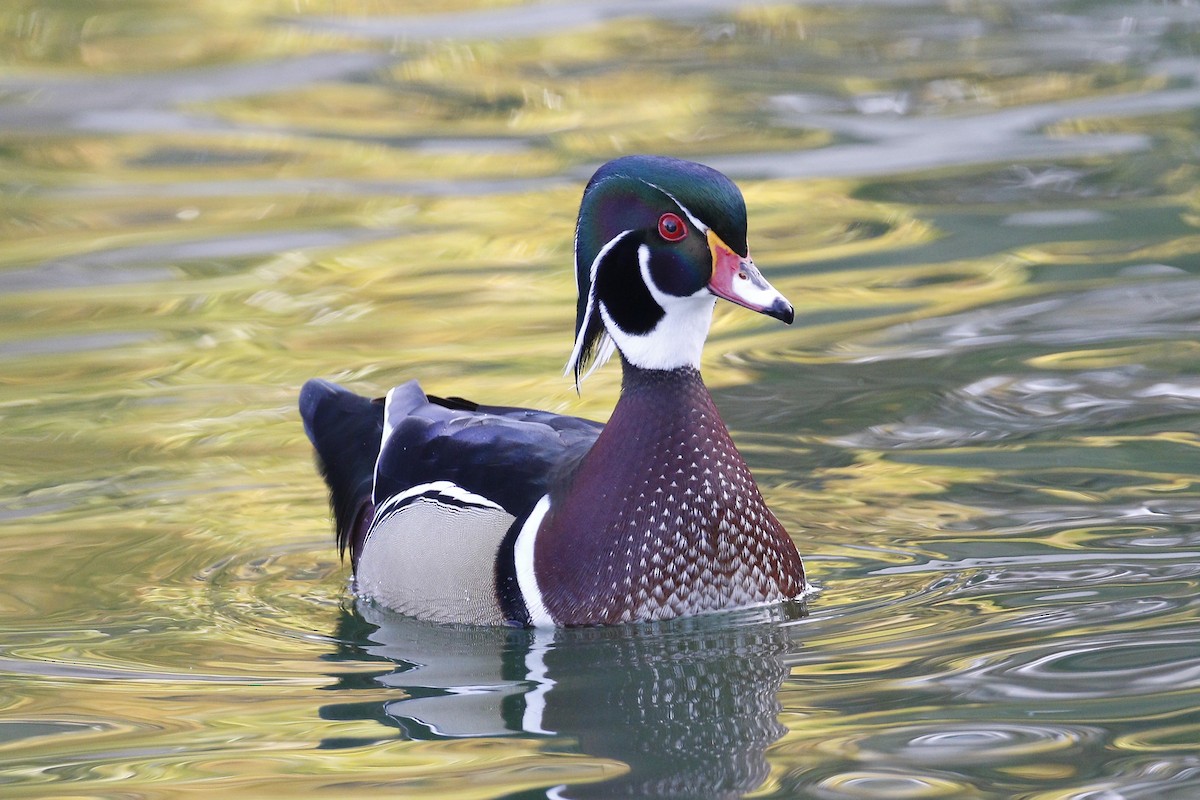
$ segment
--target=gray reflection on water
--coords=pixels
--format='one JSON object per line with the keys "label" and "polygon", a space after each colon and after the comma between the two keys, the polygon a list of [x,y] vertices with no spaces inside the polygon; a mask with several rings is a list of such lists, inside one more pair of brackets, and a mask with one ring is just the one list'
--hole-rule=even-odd
{"label": "gray reflection on water", "polygon": [[[1026,503],[989,513],[973,521],[955,524],[953,530],[970,530],[983,528],[1014,533],[1039,533],[1061,529],[1068,525],[1076,528],[1116,526],[1118,530],[1127,530],[1129,526],[1144,526],[1159,532],[1157,536],[1146,535],[1131,538],[1136,543],[1151,541],[1172,547],[1200,545],[1200,532],[1191,527],[1200,523],[1200,502],[1192,498],[1135,499],[1125,503],[1060,504]],[[1118,535],[1105,538],[1109,546],[1120,546],[1127,537]],[[1169,525],[1177,526],[1169,535],[1163,528]]]}
{"label": "gray reflection on water", "polygon": [[1106,758],[1101,761],[1101,776],[1071,787],[1069,795],[1064,792],[1059,796],[1068,796],[1075,800],[1195,800],[1200,794],[1200,757],[1193,756],[1164,758],[1153,755],[1119,758]]}
{"label": "gray reflection on water", "polygon": [[1014,226],[1045,227],[1083,226],[1100,225],[1113,221],[1114,217],[1107,213],[1092,209],[1065,209],[1038,210],[1011,214],[1003,220],[1001,224]]}
{"label": "gray reflection on water", "polygon": [[1138,340],[1173,339],[1191,340],[1200,334],[1200,280],[1189,278],[1174,280],[1157,280],[1101,286],[1091,289],[1040,295],[1032,299],[977,308],[958,314],[926,318],[890,328],[841,347],[852,360],[866,362],[889,359],[932,358],[963,350],[1016,345],[1043,345],[1062,346]]}
{"label": "gray reflection on water", "polygon": [[345,178],[284,178],[240,179],[205,182],[180,180],[165,184],[122,183],[118,185],[79,185],[46,191],[45,195],[72,198],[134,197],[157,198],[186,198],[279,196],[366,197],[418,196],[423,197],[473,197],[522,193],[547,190],[560,186],[575,186],[576,182],[565,176],[550,176],[542,178],[483,179],[391,180],[369,180]]}
{"label": "gray reflection on water", "polygon": [[1058,724],[1042,721],[1022,723],[1016,722],[975,722],[950,720],[920,725],[902,726],[859,738],[856,743],[866,759],[898,758],[917,763],[937,764],[946,768],[1005,763],[1018,763],[1081,749],[1094,752],[1105,743],[1105,732],[1097,727],[1073,724]]}
{"label": "gray reflection on water", "polygon": [[165,110],[178,105],[208,102],[257,94],[268,94],[308,86],[321,81],[346,80],[377,70],[396,60],[390,56],[366,53],[332,52],[285,59],[136,75],[124,74],[83,78],[0,78],[0,89],[15,95],[0,105],[0,127],[14,131],[63,130],[117,132],[227,130],[237,127],[204,113]]}
{"label": "gray reflection on water", "polygon": [[881,115],[832,115],[791,111],[789,97],[779,96],[773,101],[781,124],[830,130],[864,141],[797,152],[722,156],[710,160],[711,166],[734,175],[767,178],[800,178],[880,175],[940,167],[1038,159],[1047,160],[1128,153],[1148,149],[1150,138],[1140,134],[1050,135],[1039,131],[1048,124],[1075,117],[1137,116],[1200,106],[1200,89],[1157,92],[1154,96],[1133,95],[1122,98],[1124,102],[1110,108],[1105,100],[1025,106],[962,117]]}
{"label": "gray reflection on water", "polygon": [[1162,373],[1135,364],[1106,370],[1048,371],[1019,375],[991,375],[948,393],[932,408],[895,423],[882,424],[835,440],[844,446],[880,449],[934,448],[956,446],[972,442],[993,442],[1046,433],[1061,436],[1068,430],[1086,428],[1091,431],[1152,418],[1185,414],[1200,414],[1200,377]]}
{"label": "gray reflection on water", "polygon": [[0,292],[14,293],[163,281],[180,278],[178,272],[164,263],[204,259],[226,260],[256,255],[273,254],[292,249],[324,247],[367,241],[393,235],[394,232],[359,228],[325,228],[311,231],[286,230],[217,236],[175,242],[142,244],[108,249],[97,248],[80,254],[47,261],[31,267],[0,271]]}
{"label": "gray reflection on water", "polygon": [[756,4],[740,0],[659,0],[651,4],[636,0],[603,0],[599,2],[562,4],[558,3],[539,3],[452,13],[364,19],[307,17],[300,23],[304,26],[370,38],[394,39],[502,39],[541,35],[628,18],[652,16],[678,21],[704,20],[716,12]]}
{"label": "gray reflection on water", "polygon": [[[961,116],[912,116],[904,114],[833,114],[812,112],[813,104],[811,97],[780,95],[771,101],[781,124],[834,131],[860,141],[793,153],[750,154],[718,157],[709,161],[714,167],[736,175],[777,178],[798,178],[879,175],[946,166],[1043,159],[1047,160],[1126,153],[1148,149],[1151,138],[1141,134],[1095,134],[1067,136],[1045,132],[1046,127],[1071,119],[1139,117],[1200,107],[1200,89],[1188,88],[1099,97],[1074,101],[1021,106]],[[1200,75],[1200,60],[1192,68]]]}
{"label": "gray reflection on water", "polygon": [[[1097,562],[1104,565],[1097,567],[1091,582],[1103,582],[1115,577],[1133,577],[1150,578],[1152,573],[1144,568],[1137,572],[1112,562],[1147,561],[1169,561],[1173,564],[1166,567],[1168,579],[1192,577],[1200,573],[1200,566],[1176,567],[1173,562],[1183,559],[1195,559],[1200,565],[1200,552],[1183,552],[1174,550],[1166,553],[1115,554],[1105,553],[1066,553],[989,557],[971,557],[950,561],[932,561],[920,564],[880,568],[871,573],[878,575],[922,573],[933,571],[958,572],[969,570],[987,570],[991,576],[986,580],[1000,580],[1000,568],[1018,565],[1042,567],[1061,564],[1074,565],[1083,562]],[[1087,584],[1077,569],[1057,578],[1043,569],[1034,571],[1006,573],[1012,588],[1031,585],[1034,578],[1043,583],[1053,579],[1072,585]]]}
{"label": "gray reflection on water", "polygon": [[1010,652],[981,656],[971,667],[936,678],[939,684],[975,701],[993,701],[999,699],[1048,701],[1064,706],[1076,700],[1111,697],[1116,691],[1125,697],[1187,691],[1200,686],[1200,637],[1185,631],[1177,636],[1163,630],[1150,641],[1140,629],[1113,634],[1063,637]]}
{"label": "gray reflection on water", "polygon": [[153,331],[106,331],[108,332],[31,338],[0,342],[0,359],[19,358],[60,354],[69,354],[114,348],[130,347],[161,339],[160,335]]}

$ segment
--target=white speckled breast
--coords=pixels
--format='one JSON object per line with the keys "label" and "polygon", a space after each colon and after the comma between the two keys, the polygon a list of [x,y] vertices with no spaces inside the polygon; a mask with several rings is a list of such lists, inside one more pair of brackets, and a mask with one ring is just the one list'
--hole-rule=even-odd
{"label": "white speckled breast", "polygon": [[799,597],[804,588],[803,568],[794,544],[763,501],[754,480],[728,434],[696,370],[649,371],[627,366],[623,396],[607,426],[577,471],[569,489],[556,498],[537,538],[533,563],[546,608],[558,624],[591,624],[667,618]]}

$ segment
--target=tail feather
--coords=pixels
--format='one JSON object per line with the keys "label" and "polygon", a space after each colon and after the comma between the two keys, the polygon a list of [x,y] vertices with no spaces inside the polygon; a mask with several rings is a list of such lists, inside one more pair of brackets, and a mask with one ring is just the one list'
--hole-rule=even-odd
{"label": "tail feather", "polygon": [[356,561],[374,512],[372,494],[375,466],[379,453],[384,425],[384,405],[382,401],[362,397],[327,381],[310,379],[303,387],[300,394],[299,406],[306,433],[315,448],[317,465],[330,489],[330,503],[335,522],[337,543],[342,556],[350,549],[352,563]]}

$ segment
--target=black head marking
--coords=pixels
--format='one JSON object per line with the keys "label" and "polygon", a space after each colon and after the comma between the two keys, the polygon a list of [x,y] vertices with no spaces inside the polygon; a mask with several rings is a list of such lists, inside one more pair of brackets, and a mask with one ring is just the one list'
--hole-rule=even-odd
{"label": "black head marking", "polygon": [[664,315],[663,309],[657,304],[640,275],[639,251],[643,246],[640,235],[627,235],[605,254],[595,276],[594,293],[597,302],[602,303],[613,322],[626,332],[634,334],[642,334],[651,332]]}

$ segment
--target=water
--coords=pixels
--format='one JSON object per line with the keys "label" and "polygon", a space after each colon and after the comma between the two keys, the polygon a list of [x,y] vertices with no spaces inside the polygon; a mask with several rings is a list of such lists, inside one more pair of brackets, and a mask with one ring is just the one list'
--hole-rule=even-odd
{"label": "water", "polygon": [[[755,3],[69,3],[15,2],[0,10],[0,437],[0,792],[11,798],[233,796],[931,798],[1190,798],[1200,795],[1200,376],[1199,9],[1193,2]],[[798,307],[793,328],[728,307],[717,314],[704,371],[734,435],[822,590],[803,615],[748,614],[617,630],[542,632],[441,629],[353,606],[293,401],[303,379],[324,375],[371,392],[416,375],[432,390],[604,418],[616,397],[617,369],[601,370],[578,397],[560,373],[572,341],[571,223],[584,180],[603,159],[637,150],[693,157],[728,171],[746,190],[755,260]]]}

